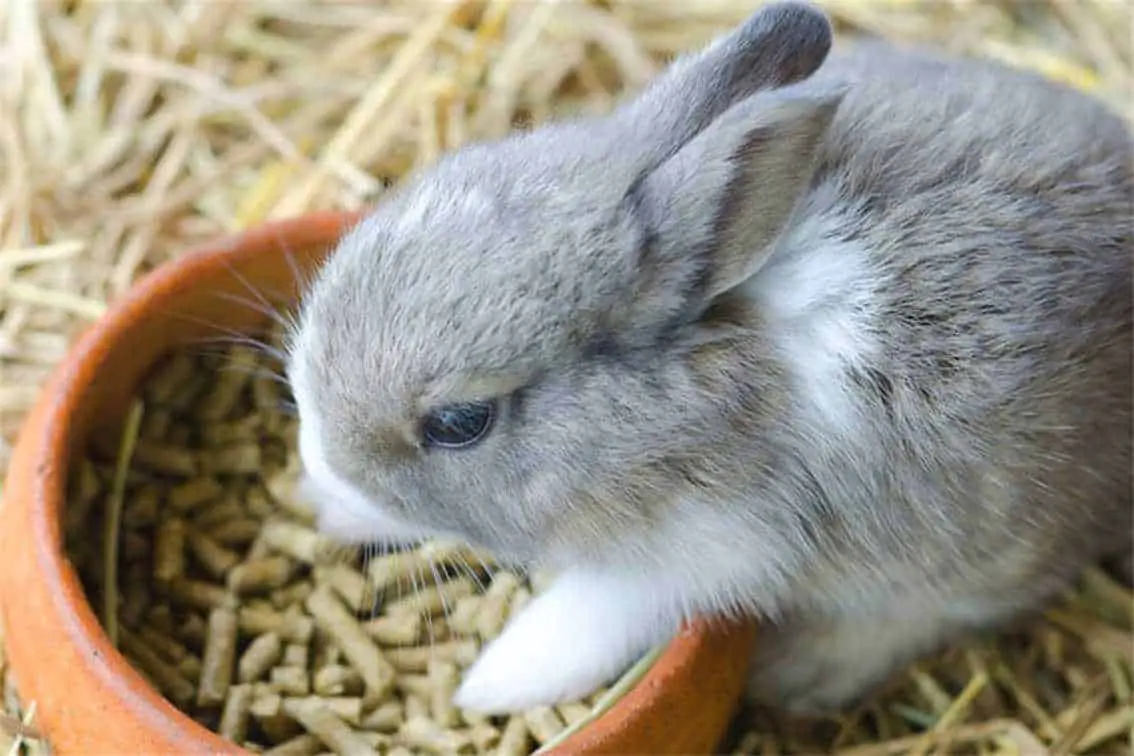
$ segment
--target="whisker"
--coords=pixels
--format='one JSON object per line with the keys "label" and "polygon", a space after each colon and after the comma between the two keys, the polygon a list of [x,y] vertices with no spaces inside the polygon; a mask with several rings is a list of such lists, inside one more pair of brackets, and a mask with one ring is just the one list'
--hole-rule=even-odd
{"label": "whisker", "polygon": [[306,271],[299,265],[293,249],[285,237],[281,234],[277,234],[277,240],[292,275],[292,282],[298,295],[301,296],[311,286],[316,269],[312,268]]}
{"label": "whisker", "polygon": [[[210,369],[214,369],[221,372],[238,373],[255,377],[263,377],[285,386],[289,385],[285,378],[265,364],[247,365],[231,359],[228,349],[210,348],[218,342],[190,342],[190,346],[182,351],[188,356],[219,361],[220,365],[210,365]],[[234,346],[244,346],[234,342]]]}
{"label": "whisker", "polygon": [[[440,571],[432,556],[427,556],[427,561],[436,583],[439,587],[444,582]],[[447,623],[451,616],[451,610],[446,599],[444,590],[440,594],[442,606],[442,615]]]}
{"label": "whisker", "polygon": [[[233,276],[264,307],[275,311],[263,290],[256,287],[232,265],[227,265],[228,270]],[[268,293],[274,296],[277,300],[290,299],[290,297],[281,296],[281,293],[276,291],[268,291]]]}
{"label": "whisker", "polygon": [[242,305],[269,318],[275,324],[286,329],[292,325],[285,311],[281,312],[282,305],[274,305],[264,303],[234,294],[222,292],[215,295],[222,299]]}
{"label": "whisker", "polygon": [[202,336],[190,340],[189,344],[200,344],[223,343],[231,345],[243,345],[252,347],[281,362],[286,362],[287,353],[265,341],[250,334],[225,325],[182,313],[173,315],[175,317],[215,331],[216,335]]}
{"label": "whisker", "polygon": [[[290,385],[287,379],[282,375],[268,366],[263,364],[248,365],[229,360],[210,368],[222,373],[238,374],[248,376],[252,378],[266,379],[290,391]],[[202,348],[193,348],[185,350],[189,355],[207,359],[223,359],[228,356],[226,353]]]}
{"label": "whisker", "polygon": [[370,574],[370,565],[379,546],[377,543],[372,542],[364,545],[362,550],[361,567],[361,571],[365,578],[369,601],[364,602],[369,604],[369,618],[372,619],[377,616],[379,595],[378,589]]}
{"label": "whisker", "polygon": [[488,563],[484,559],[481,555],[474,550],[472,553],[474,557],[484,571],[490,583],[495,576],[495,569]]}
{"label": "whisker", "polygon": [[464,554],[457,552],[456,555],[458,569],[470,578],[477,586],[478,590],[482,593],[486,590],[486,586],[477,570],[471,565]]}
{"label": "whisker", "polygon": [[[301,265],[295,252],[291,245],[281,232],[277,231],[276,240],[278,246],[291,273],[293,297],[289,297],[288,301],[301,302],[313,285],[320,269],[321,265]],[[285,315],[284,332],[281,341],[286,351],[291,351],[293,347],[293,340],[299,329],[300,314],[298,306],[290,309]],[[324,252],[328,253],[337,245],[337,241],[326,245]]]}
{"label": "whisker", "polygon": [[233,331],[232,333],[222,336],[201,337],[190,341],[189,343],[198,345],[223,344],[230,346],[242,346],[254,349],[262,353],[268,357],[280,363],[286,362],[286,354],[269,343],[248,335]]}
{"label": "whisker", "polygon": [[283,251],[285,260],[292,275],[292,280],[297,292],[301,293],[309,287],[309,277],[303,274],[290,247],[285,245]]}
{"label": "whisker", "polygon": [[240,374],[248,376],[252,378],[260,378],[268,380],[281,385],[286,385],[286,380],[281,376],[265,366],[248,366],[232,364],[230,365],[224,365],[218,368],[218,372],[223,372]]}
{"label": "whisker", "polygon": [[[442,609],[442,615],[447,624],[451,616],[451,612],[443,590],[438,593],[441,599]],[[443,582],[432,557],[427,555],[427,562],[435,580],[436,585],[440,586]],[[431,662],[436,660],[436,654],[435,652],[436,642],[431,632],[430,653],[430,658]],[[430,626],[432,629],[432,623],[430,620]]]}
{"label": "whisker", "polygon": [[[414,564],[409,572],[413,585],[413,589],[415,593],[419,593],[424,589],[426,582],[424,574],[421,570],[420,565]],[[428,630],[429,644],[431,648],[435,645],[435,634],[433,626],[431,613],[427,612],[423,612]]]}

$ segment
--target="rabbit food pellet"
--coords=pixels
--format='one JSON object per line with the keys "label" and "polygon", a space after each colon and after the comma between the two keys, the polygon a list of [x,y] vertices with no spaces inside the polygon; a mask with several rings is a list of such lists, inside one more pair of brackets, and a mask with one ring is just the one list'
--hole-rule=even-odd
{"label": "rabbit food pellet", "polygon": [[[429,542],[413,550],[372,556],[339,546],[315,531],[309,511],[293,495],[297,469],[294,419],[280,411],[283,398],[274,378],[254,376],[249,368],[268,365],[247,347],[237,347],[219,359],[176,354],[165,361],[141,389],[142,416],[126,476],[125,494],[116,502],[113,487],[118,450],[105,439],[75,473],[67,520],[68,544],[93,605],[101,608],[109,590],[117,606],[116,623],[103,621],[117,646],[139,672],[170,701],[205,726],[251,750],[271,754],[526,754],[588,716],[601,691],[589,700],[502,718],[463,713],[451,703],[463,671],[475,660],[483,643],[499,634],[507,618],[531,597],[532,585],[517,574],[493,567],[488,559],[453,543]],[[121,527],[116,555],[90,535],[95,521],[115,512]],[[107,574],[117,575],[117,585],[105,585]]]}

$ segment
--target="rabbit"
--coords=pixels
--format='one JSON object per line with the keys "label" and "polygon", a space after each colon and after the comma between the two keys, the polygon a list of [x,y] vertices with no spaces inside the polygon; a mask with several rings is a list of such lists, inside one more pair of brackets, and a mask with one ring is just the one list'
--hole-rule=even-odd
{"label": "rabbit", "polygon": [[345,232],[299,297],[284,368],[298,408],[298,452],[321,532],[345,542],[394,544],[451,537],[493,553],[504,565],[551,571],[556,579],[513,618],[467,670],[452,701],[467,710],[499,714],[585,697],[697,616],[713,621],[752,616],[762,627],[747,664],[750,699],[797,713],[835,713],[861,701],[905,665],[963,637],[1006,627],[1047,605],[1086,565],[1131,546],[1133,142],[1124,121],[1090,96],[1001,64],[873,39],[836,49],[830,18],[813,4],[792,1],[764,4],[734,29],[670,63],[644,89],[599,116],[569,118],[457,148],[407,179]]}

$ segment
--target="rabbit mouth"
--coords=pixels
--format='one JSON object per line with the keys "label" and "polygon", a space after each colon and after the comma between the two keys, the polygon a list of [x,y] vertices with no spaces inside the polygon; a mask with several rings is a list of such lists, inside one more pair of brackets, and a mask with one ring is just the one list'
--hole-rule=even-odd
{"label": "rabbit mouth", "polygon": [[404,521],[390,512],[390,507],[385,507],[341,477],[328,464],[318,437],[318,423],[309,422],[300,424],[298,444],[303,470],[297,488],[298,495],[314,509],[318,531],[344,544],[355,545],[374,543],[398,545],[444,535]]}
{"label": "rabbit mouth", "polygon": [[309,504],[315,511],[316,525],[319,532],[343,544],[354,545],[377,543],[389,546],[409,545],[435,535],[401,521],[370,501],[352,488],[335,479],[318,478],[306,470],[299,482],[297,492],[301,500]]}

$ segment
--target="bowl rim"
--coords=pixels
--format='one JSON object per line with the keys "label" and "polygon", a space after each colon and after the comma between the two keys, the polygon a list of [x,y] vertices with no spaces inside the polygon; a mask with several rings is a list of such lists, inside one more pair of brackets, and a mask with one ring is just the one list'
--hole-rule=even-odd
{"label": "bowl rim", "polygon": [[[98,377],[109,346],[128,336],[148,311],[240,260],[260,255],[285,240],[289,247],[329,246],[363,216],[361,211],[326,210],[266,223],[194,246],[143,275],[76,340],[42,389],[34,410],[24,419],[5,479],[0,522],[12,521],[21,506],[33,532],[26,534],[30,544],[19,550],[34,557],[34,574],[50,597],[50,611],[103,689],[99,692],[116,696],[117,711],[149,728],[170,732],[211,753],[252,754],[195,721],[152,687],[112,644],[67,557],[60,513],[64,507],[71,448],[76,440],[73,413],[82,404],[85,387]],[[634,687],[591,723],[542,754],[558,756],[586,752],[619,733],[643,710],[648,710],[673,670],[696,664],[713,651],[722,635],[742,634],[748,640],[755,629],[749,622],[732,623],[725,627],[700,617],[682,627]],[[23,590],[9,579],[0,583],[3,619],[9,636]],[[15,469],[21,448],[34,464],[34,470]],[[11,653],[8,663],[19,675],[23,660]],[[28,478],[17,497],[11,481]],[[0,543],[4,543],[7,528],[0,528]]]}

